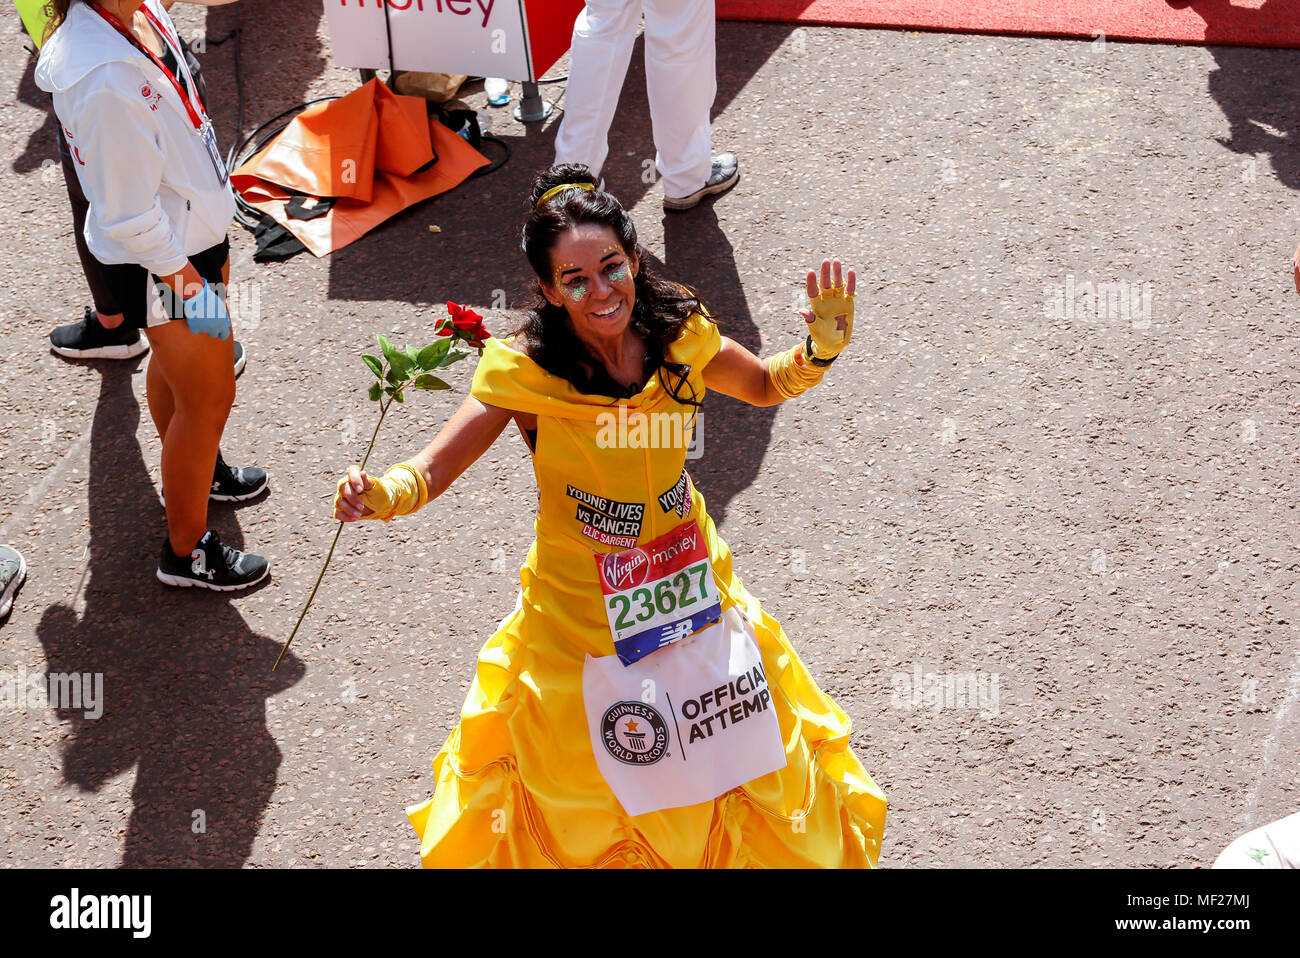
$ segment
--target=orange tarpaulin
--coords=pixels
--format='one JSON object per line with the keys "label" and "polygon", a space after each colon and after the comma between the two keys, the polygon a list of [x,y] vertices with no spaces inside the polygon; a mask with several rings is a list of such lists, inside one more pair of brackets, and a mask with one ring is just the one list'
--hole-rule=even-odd
{"label": "orange tarpaulin", "polygon": [[[435,118],[428,117],[424,99],[394,94],[377,78],[342,98],[312,107],[297,116],[272,142],[233,173],[230,182],[249,204],[273,217],[317,256],[340,249],[407,207],[457,186],[489,160]],[[306,220],[288,215],[285,208],[294,195],[293,191],[315,197],[337,197],[329,211]]]}

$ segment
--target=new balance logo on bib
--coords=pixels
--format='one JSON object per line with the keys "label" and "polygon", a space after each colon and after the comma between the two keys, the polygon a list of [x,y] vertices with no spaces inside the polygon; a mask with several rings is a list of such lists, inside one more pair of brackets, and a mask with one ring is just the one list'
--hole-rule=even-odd
{"label": "new balance logo on bib", "polygon": [[786,756],[766,672],[749,620],[739,608],[732,607],[713,625],[625,666],[617,655],[585,659],[583,690],[593,753],[600,772],[628,815],[636,815],[710,801],[730,790],[785,766]]}

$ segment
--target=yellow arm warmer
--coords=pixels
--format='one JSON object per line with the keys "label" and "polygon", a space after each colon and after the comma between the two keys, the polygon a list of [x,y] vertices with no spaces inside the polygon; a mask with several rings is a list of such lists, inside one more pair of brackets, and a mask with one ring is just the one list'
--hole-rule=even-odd
{"label": "yellow arm warmer", "polygon": [[804,355],[804,345],[801,343],[782,353],[773,356],[768,362],[768,375],[778,392],[786,399],[791,399],[822,381],[825,367],[818,367],[808,362]]}
{"label": "yellow arm warmer", "polygon": [[[414,513],[428,502],[429,496],[426,484],[419,470],[410,464],[403,462],[392,467],[381,477],[372,477],[373,487],[361,494],[362,503],[372,510],[373,514],[362,517],[366,519],[379,519],[386,522],[397,516]],[[335,502],[336,510],[340,502],[342,486],[347,481],[346,476],[340,483]]]}

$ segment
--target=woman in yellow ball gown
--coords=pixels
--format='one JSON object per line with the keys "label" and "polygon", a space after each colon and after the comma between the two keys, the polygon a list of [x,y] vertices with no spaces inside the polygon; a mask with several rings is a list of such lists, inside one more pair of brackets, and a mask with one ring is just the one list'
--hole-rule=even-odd
{"label": "woman in yellow ball gown", "polygon": [[521,571],[518,603],[483,646],[460,720],[434,761],[434,797],[408,809],[425,867],[874,867],[879,857],[886,799],[850,749],[850,720],[815,684],[777,622],[746,589],[684,465],[694,415],[708,388],[756,405],[775,405],[815,385],[850,338],[855,277],[836,261],[808,274],[807,339],[765,362],[721,334],[691,291],[653,276],[628,215],[582,166],[559,166],[539,174],[533,186],[522,246],[538,278],[536,304],[512,338],[487,340],[468,398],[425,451],[376,478],[353,467],[339,483],[335,517],[345,521],[407,514],[438,495],[492,444],[512,418],[530,446],[540,496],[533,543]]}

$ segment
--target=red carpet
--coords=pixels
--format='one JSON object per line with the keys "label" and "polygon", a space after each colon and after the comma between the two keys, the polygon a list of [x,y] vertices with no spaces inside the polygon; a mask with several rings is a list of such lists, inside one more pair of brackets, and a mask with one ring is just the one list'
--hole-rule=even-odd
{"label": "red carpet", "polygon": [[1068,0],[716,0],[718,19],[799,22],[813,24],[926,29],[960,32],[1088,37],[1104,32],[1107,38],[1188,43],[1300,48],[1300,0]]}

